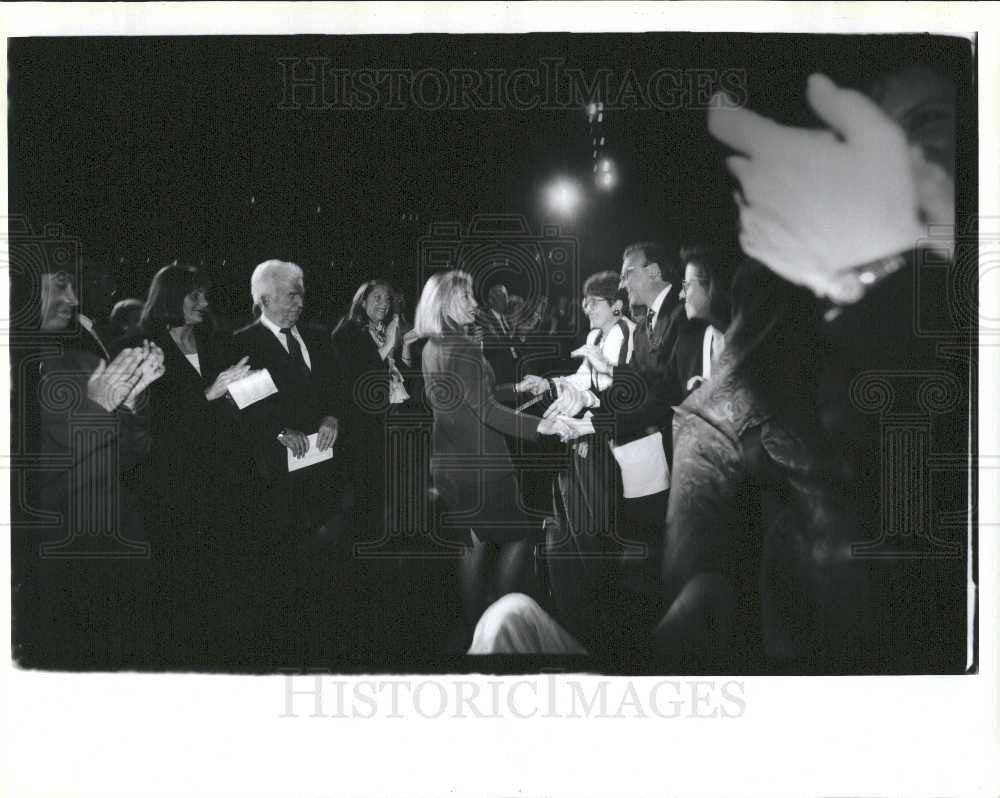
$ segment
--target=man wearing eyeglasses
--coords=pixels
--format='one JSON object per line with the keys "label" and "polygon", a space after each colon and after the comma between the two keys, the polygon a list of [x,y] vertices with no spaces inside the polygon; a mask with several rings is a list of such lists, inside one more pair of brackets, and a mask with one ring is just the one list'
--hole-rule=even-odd
{"label": "man wearing eyeglasses", "polygon": [[[677,254],[654,242],[639,242],[627,246],[623,254],[621,285],[627,292],[637,326],[635,338],[635,351],[632,361],[624,366],[612,367],[597,347],[581,347],[577,352],[579,356],[586,357],[595,371],[612,377],[611,387],[599,395],[589,392],[562,395],[546,412],[546,416],[557,413],[575,414],[585,407],[594,408],[596,412],[614,414],[617,444],[621,444],[660,431],[668,464],[672,459],[672,431],[673,407],[683,401],[684,392],[675,367],[677,348],[683,332],[690,324],[680,300],[680,275],[682,266]],[[635,312],[639,306],[645,307],[645,316]],[[684,334],[685,349],[690,337]]]}

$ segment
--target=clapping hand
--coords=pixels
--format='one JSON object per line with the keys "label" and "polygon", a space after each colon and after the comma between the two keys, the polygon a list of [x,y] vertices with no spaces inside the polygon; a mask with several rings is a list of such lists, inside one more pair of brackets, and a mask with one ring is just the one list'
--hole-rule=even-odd
{"label": "clapping hand", "polygon": [[154,343],[144,340],[141,350],[142,359],[139,368],[139,378],[125,399],[123,404],[130,409],[133,409],[138,398],[148,385],[160,378],[165,373],[164,360],[164,354],[161,348]]}
{"label": "clapping hand", "polygon": [[405,364],[410,365],[412,361],[412,346],[421,338],[415,329],[411,327],[402,335],[402,350],[401,355]]}
{"label": "clapping hand", "polygon": [[108,412],[112,412],[124,402],[138,383],[141,377],[140,369],[143,357],[143,350],[139,347],[123,349],[108,365],[103,358],[87,381],[87,397]]}
{"label": "clapping hand", "polygon": [[911,249],[925,236],[919,221],[917,192],[911,166],[912,155],[902,128],[865,95],[838,87],[825,75],[813,74],[808,81],[807,98],[814,112],[830,127],[827,131],[786,127],[743,108],[733,108],[729,102],[715,102],[709,112],[708,127],[713,136],[743,154],[727,159],[727,166],[743,187],[739,197],[742,249],[791,282],[809,287],[816,295],[843,303],[859,299],[863,289],[850,269]]}
{"label": "clapping hand", "polygon": [[535,396],[539,396],[547,391],[549,387],[548,380],[534,375],[526,375],[522,380],[515,385],[515,391],[519,393],[530,393]]}
{"label": "clapping hand", "polygon": [[251,369],[248,364],[249,356],[246,356],[229,368],[219,373],[212,385],[205,392],[206,400],[213,401],[225,395],[230,384],[247,376]]}
{"label": "clapping hand", "polygon": [[607,376],[611,376],[613,371],[613,367],[604,354],[600,347],[590,344],[586,344],[573,351],[570,356],[585,358],[594,371]]}

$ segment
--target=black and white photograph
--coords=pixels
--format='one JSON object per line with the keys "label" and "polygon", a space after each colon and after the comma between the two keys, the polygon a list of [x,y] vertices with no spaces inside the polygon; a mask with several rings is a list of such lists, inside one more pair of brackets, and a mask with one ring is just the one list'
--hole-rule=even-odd
{"label": "black and white photograph", "polygon": [[[256,4],[211,4],[219,29],[141,21],[142,4],[117,4],[135,20],[6,36],[6,248],[9,393],[10,667],[12,677],[50,684],[240,688],[272,684],[270,712],[288,728],[309,716],[344,726],[398,716],[401,691],[414,718],[474,718],[446,735],[476,736],[479,718],[633,718],[688,718],[736,724],[756,711],[752,684],[851,687],[889,698],[913,682],[981,689],[984,662],[995,669],[993,580],[980,547],[996,524],[980,506],[994,453],[979,440],[991,403],[980,372],[991,338],[985,279],[1000,229],[981,193],[981,166],[996,141],[983,136],[982,33],[975,27],[891,26],[891,6],[845,30],[726,25],[725,4],[702,26],[679,27],[662,8],[631,31],[597,17],[581,31],[568,23],[595,4],[549,4],[540,24],[493,3],[495,29],[473,23],[405,30],[364,4],[315,4],[307,26],[288,21],[303,4],[274,4],[275,29],[248,30],[238,15]],[[382,776],[307,789],[266,778],[238,794],[385,794]],[[78,794],[203,794],[174,774],[159,788],[77,782]],[[869,782],[803,781],[797,794],[886,794],[881,776]],[[520,782],[483,778],[438,787],[512,795]],[[598,793],[645,794],[626,777],[590,783]],[[413,20],[417,6],[389,3]],[[546,780],[531,788],[563,795]]]}

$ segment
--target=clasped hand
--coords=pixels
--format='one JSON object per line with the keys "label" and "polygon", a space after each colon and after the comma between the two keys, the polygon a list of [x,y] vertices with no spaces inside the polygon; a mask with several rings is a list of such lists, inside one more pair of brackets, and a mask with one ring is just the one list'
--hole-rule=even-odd
{"label": "clasped hand", "polygon": [[[278,441],[292,452],[294,458],[300,458],[306,455],[310,447],[309,438],[305,433],[292,429],[286,428],[278,437]],[[333,447],[338,435],[339,427],[338,419],[334,417],[325,417],[321,420],[318,431],[316,443],[318,451],[325,451]]]}
{"label": "clasped hand", "polygon": [[589,392],[575,388],[567,382],[563,381],[559,383],[559,397],[543,412],[543,418],[551,418],[558,415],[575,416],[583,410],[591,406],[592,402]]}
{"label": "clasped hand", "polygon": [[580,432],[561,417],[557,416],[553,416],[548,418],[544,418],[539,422],[538,429],[539,434],[546,435],[558,435],[561,441],[565,443],[582,436]]}
{"label": "clasped hand", "polygon": [[547,379],[533,375],[526,375],[522,380],[515,385],[515,390],[519,393],[530,393],[534,396],[538,396],[544,394],[549,388],[549,382]]}

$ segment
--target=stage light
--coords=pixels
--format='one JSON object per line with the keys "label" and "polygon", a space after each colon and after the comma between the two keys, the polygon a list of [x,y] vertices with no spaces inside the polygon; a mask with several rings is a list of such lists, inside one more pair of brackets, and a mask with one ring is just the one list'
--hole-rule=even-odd
{"label": "stage light", "polygon": [[572,215],[581,201],[581,193],[577,183],[565,178],[559,178],[549,188],[547,194],[548,203],[551,210],[565,216]]}
{"label": "stage light", "polygon": [[613,187],[615,183],[615,177],[613,173],[609,171],[605,171],[600,174],[598,178],[598,184],[601,189],[609,189]]}
{"label": "stage light", "polygon": [[612,164],[610,160],[606,158],[601,161],[600,166],[602,172],[610,172],[612,168]]}

